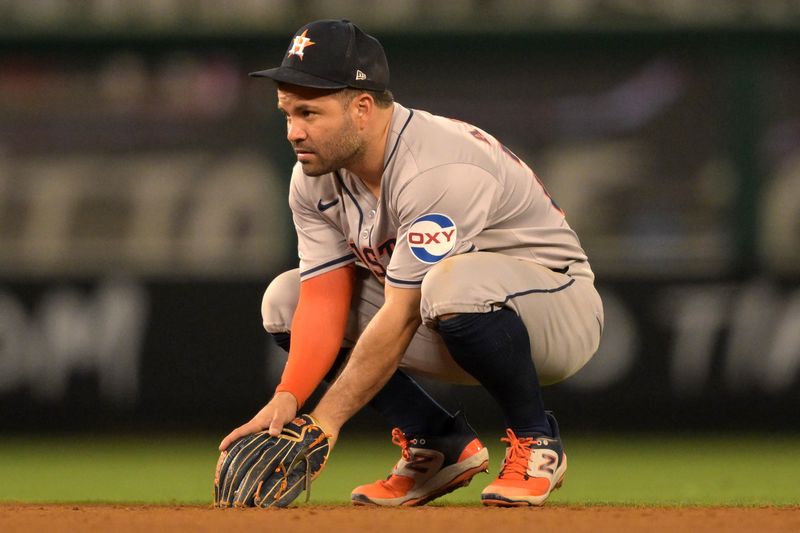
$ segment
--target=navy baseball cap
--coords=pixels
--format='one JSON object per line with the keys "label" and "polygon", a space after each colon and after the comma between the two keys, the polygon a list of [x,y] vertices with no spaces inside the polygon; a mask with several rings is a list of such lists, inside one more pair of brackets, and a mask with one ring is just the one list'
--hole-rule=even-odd
{"label": "navy baseball cap", "polygon": [[367,90],[382,91],[388,89],[389,79],[389,67],[383,48],[378,40],[364,32],[349,20],[319,20],[307,24],[299,29],[292,40],[280,67],[250,73],[250,76],[271,78],[276,81],[306,87],[328,89],[342,89],[348,87]]}

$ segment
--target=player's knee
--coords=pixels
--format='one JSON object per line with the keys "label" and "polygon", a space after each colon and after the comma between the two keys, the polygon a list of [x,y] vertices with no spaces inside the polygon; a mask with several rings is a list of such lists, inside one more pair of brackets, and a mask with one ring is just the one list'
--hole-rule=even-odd
{"label": "player's knee", "polygon": [[261,307],[262,323],[265,330],[271,333],[287,332],[291,327],[291,321],[298,303],[300,281],[298,269],[294,269],[278,275],[268,286],[263,296]]}

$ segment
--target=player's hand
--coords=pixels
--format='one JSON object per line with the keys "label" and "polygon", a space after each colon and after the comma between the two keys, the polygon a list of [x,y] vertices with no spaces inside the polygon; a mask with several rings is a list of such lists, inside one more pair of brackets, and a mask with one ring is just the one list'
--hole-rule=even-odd
{"label": "player's hand", "polygon": [[264,431],[241,438],[220,454],[214,476],[214,505],[221,508],[232,507],[285,507],[291,504],[305,488],[308,502],[311,481],[319,475],[327,460],[331,449],[330,438],[311,415],[302,415],[289,422],[279,436],[270,436]]}
{"label": "player's hand", "polygon": [[231,443],[242,437],[267,429],[270,435],[275,436],[279,435],[284,426],[296,416],[298,405],[295,396],[288,392],[282,391],[276,393],[267,405],[263,408],[248,422],[235,429],[224,438],[218,447],[220,451],[226,450]]}

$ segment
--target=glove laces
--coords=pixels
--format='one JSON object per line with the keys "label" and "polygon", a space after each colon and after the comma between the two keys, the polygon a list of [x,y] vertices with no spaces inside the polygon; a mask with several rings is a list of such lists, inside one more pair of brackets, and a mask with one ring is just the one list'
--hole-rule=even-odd
{"label": "glove laces", "polygon": [[332,435],[323,432],[309,444],[307,448],[298,453],[292,461],[281,483],[280,489],[279,491],[281,495],[285,490],[288,483],[288,474],[293,471],[294,467],[301,461],[305,461],[305,469],[304,480],[305,484],[304,488],[306,493],[305,502],[310,501],[311,491],[311,485],[312,477],[310,474],[311,466],[308,457],[308,451],[311,450],[313,451],[316,446],[322,442],[332,437]]}
{"label": "glove laces", "polygon": [[[308,456],[308,450],[313,451],[314,447],[327,439],[332,438],[332,434],[322,433],[310,443],[307,448],[298,452],[292,460],[288,467],[281,464],[274,471],[282,476],[277,490],[273,498],[273,502],[278,502],[284,494],[288,488],[288,480],[289,476],[301,462],[305,461],[304,485],[305,495],[305,502],[310,501],[312,476],[310,471],[311,467]],[[259,482],[256,495],[260,494],[263,480]],[[256,496],[256,505],[259,505],[258,496]],[[318,426],[312,426],[320,429]]]}

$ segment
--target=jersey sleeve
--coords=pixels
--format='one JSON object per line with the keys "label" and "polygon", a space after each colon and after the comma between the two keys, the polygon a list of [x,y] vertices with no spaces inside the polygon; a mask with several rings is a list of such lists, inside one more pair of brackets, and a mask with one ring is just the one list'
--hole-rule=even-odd
{"label": "jersey sleeve", "polygon": [[476,249],[472,239],[485,228],[493,207],[497,203],[498,185],[496,178],[478,166],[458,163],[446,165],[429,170],[414,177],[398,191],[394,208],[399,221],[396,245],[387,270],[386,283],[399,287],[419,287],[427,271],[446,257],[471,252]]}
{"label": "jersey sleeve", "polygon": [[312,198],[304,188],[303,180],[306,179],[301,171],[296,167],[292,176],[289,195],[289,203],[297,236],[299,264],[301,281],[330,271],[347,264],[355,262],[356,258],[349,246],[342,230],[334,225],[332,221],[320,214],[316,207],[316,199]]}

